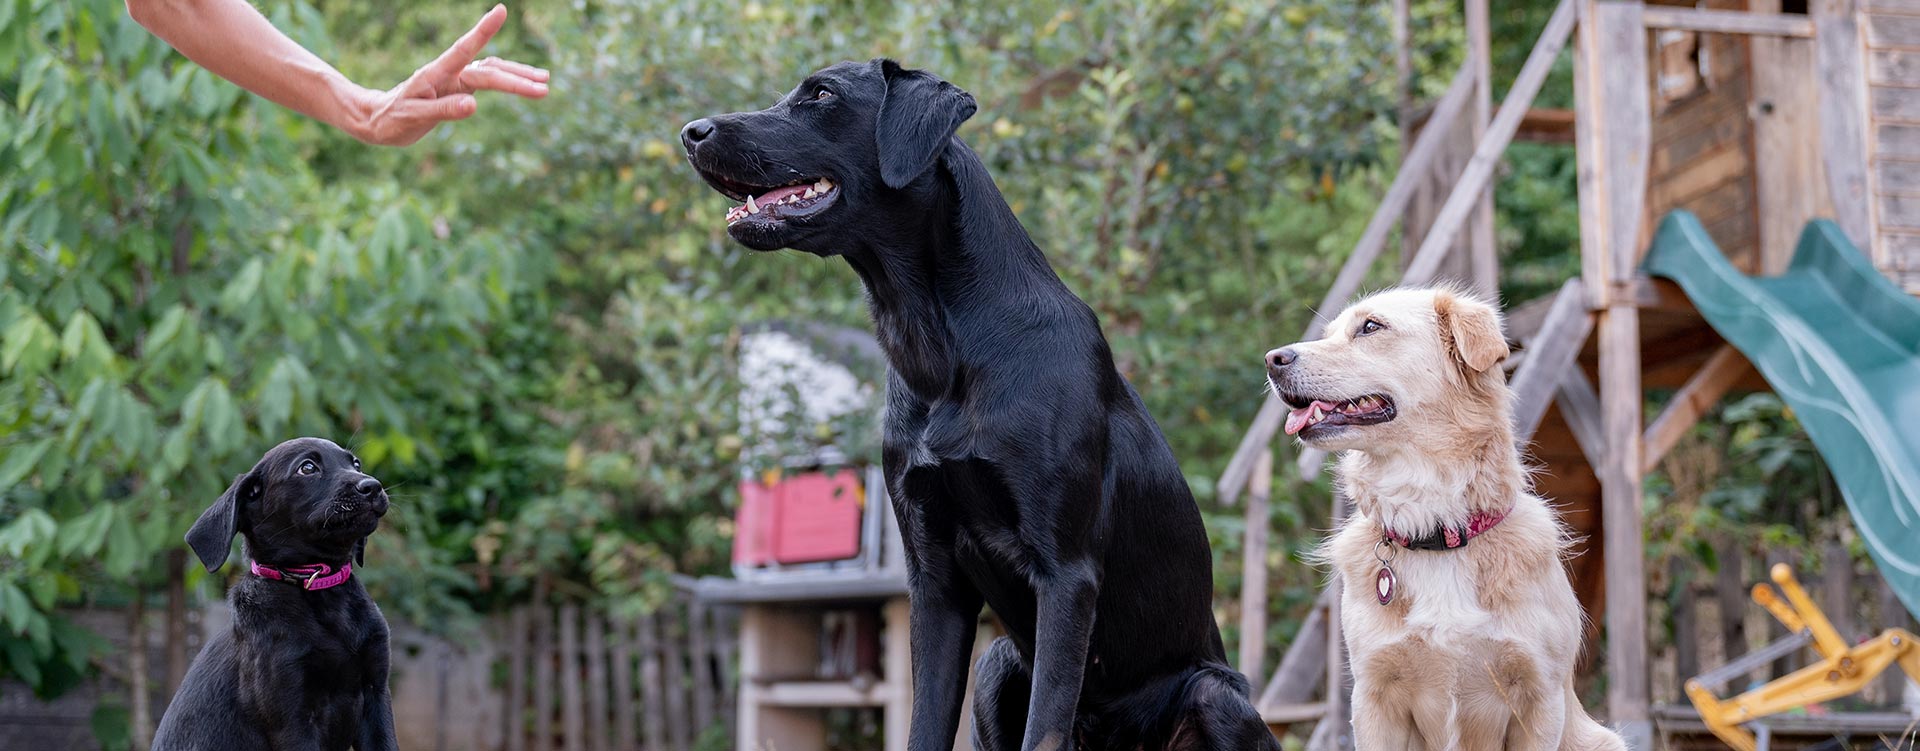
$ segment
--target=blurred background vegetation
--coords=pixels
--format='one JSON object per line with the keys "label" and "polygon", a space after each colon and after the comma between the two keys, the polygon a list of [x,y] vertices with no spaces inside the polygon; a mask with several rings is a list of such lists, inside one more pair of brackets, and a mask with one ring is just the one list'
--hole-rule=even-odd
{"label": "blurred background vegetation", "polygon": [[[741,440],[736,423],[735,345],[744,325],[778,317],[867,326],[860,286],[843,264],[790,254],[754,255],[724,237],[726,202],[684,166],[676,130],[699,115],[764,107],[810,70],[838,60],[889,56],[943,75],[977,96],[981,112],[962,129],[1067,283],[1099,311],[1120,362],[1173,442],[1212,530],[1224,625],[1240,580],[1241,512],[1217,504],[1212,485],[1261,399],[1260,353],[1298,333],[1391,178],[1400,145],[1388,4],[1344,0],[1134,0],[1063,9],[1044,3],[903,4],[850,0],[783,3],[620,0],[521,3],[490,52],[551,67],[554,93],[539,103],[484,97],[478,115],[405,150],[368,148],[216,80],[137,27],[115,0],[0,0],[0,673],[51,697],[98,668],[107,642],[63,618],[76,607],[178,610],[220,593],[220,582],[189,563],[180,537],[193,518],[267,447],[296,434],[326,435],[351,446],[394,491],[395,508],[372,541],[365,576],[389,617],[455,633],[485,613],[534,598],[643,610],[665,595],[672,575],[725,572]],[[1817,459],[1779,404],[1758,396],[1697,430],[1706,454],[1740,470],[1708,474],[1667,525],[1775,525],[1772,540],[1794,545],[1801,487],[1821,487]],[[366,86],[390,86],[466,30],[485,5],[445,0],[261,2],[276,23]],[[1574,272],[1577,235],[1571,149],[1523,144],[1510,151],[1497,192],[1507,300],[1525,301]],[[1327,489],[1281,482],[1275,509],[1273,643],[1286,640],[1321,578],[1296,558],[1326,527]],[[1456,3],[1415,0],[1415,90],[1424,101],[1444,87],[1464,44]],[[1519,67],[1552,4],[1531,0],[1495,4],[1496,95]],[[1564,59],[1539,104],[1570,103],[1570,63]]]}

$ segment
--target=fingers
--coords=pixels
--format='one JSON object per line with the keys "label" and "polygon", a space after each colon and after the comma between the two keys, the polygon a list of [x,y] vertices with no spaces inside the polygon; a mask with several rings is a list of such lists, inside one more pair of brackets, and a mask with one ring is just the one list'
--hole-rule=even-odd
{"label": "fingers", "polygon": [[483,16],[476,26],[460,38],[449,49],[423,69],[448,78],[456,77],[465,66],[474,59],[505,23],[507,12],[504,5],[496,5]]}
{"label": "fingers", "polygon": [[[459,82],[462,89],[469,92],[485,90],[497,91],[529,98],[543,98],[549,89],[542,79],[534,79],[507,68],[507,62],[492,57],[466,66],[460,73]],[[511,64],[521,68],[529,68],[530,66]]]}
{"label": "fingers", "polygon": [[494,66],[506,71],[530,80],[543,83],[548,82],[550,77],[549,70],[513,61],[496,58],[489,58],[479,62]]}

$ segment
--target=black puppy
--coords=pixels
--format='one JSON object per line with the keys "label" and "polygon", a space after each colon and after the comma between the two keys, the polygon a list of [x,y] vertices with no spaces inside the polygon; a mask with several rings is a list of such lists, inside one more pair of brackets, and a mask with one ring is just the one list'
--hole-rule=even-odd
{"label": "black puppy", "polygon": [[1131,386],[1118,374],[1095,314],[1064,285],[1016,219],[977,156],[953,134],[977,109],[971,95],[930,74],[879,60],[838,64],[815,73],[769,109],[697,120],[681,131],[691,164],[718,191],[744,203],[727,213],[729,235],[755,250],[787,248],[846,259],[862,279],[890,370],[883,461],[904,537],[910,574],[914,701],[909,749],[946,749],[955,736],[977,616],[988,603],[1010,631],[978,662],[975,739],[981,749],[1278,749],[1278,744],[1247,700],[1248,682],[1228,665],[1211,609],[1211,560],[1202,520],[1167,443]]}
{"label": "black puppy", "polygon": [[389,506],[380,481],[361,472],[358,458],[329,440],[301,437],[276,446],[208,508],[190,529],[185,539],[210,573],[223,566],[236,533],[245,537],[251,572],[231,589],[232,629],[213,636],[195,660],[161,722],[152,745],[155,751],[337,751],[387,751],[397,748],[388,689],[389,633],[384,617],[352,573],[351,564],[362,560],[365,542]]}

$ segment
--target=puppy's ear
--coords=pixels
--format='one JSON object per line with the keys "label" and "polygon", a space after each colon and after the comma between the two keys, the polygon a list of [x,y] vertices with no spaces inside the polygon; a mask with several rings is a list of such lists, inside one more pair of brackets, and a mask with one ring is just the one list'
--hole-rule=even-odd
{"label": "puppy's ear", "polygon": [[231,485],[196,521],[185,536],[185,540],[209,572],[214,572],[223,566],[229,554],[232,541],[237,532],[242,505],[259,491],[260,485],[253,472],[239,475]]}
{"label": "puppy's ear", "polygon": [[1435,307],[1443,338],[1454,356],[1474,372],[1486,372],[1511,353],[1503,334],[1497,312],[1490,305],[1443,290],[1436,294]]}
{"label": "puppy's ear", "polygon": [[354,548],[352,556],[353,563],[358,566],[364,566],[365,552],[367,541],[363,538],[356,542]]}
{"label": "puppy's ear", "polygon": [[889,59],[878,59],[877,63],[886,82],[887,92],[877,120],[875,139],[883,181],[891,189],[903,188],[929,169],[962,123],[977,111],[976,101],[969,93],[929,73],[906,69]]}

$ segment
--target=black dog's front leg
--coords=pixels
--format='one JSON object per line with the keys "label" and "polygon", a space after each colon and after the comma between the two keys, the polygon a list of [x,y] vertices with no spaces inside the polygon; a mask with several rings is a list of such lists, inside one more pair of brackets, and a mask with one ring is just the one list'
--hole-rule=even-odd
{"label": "black dog's front leg", "polygon": [[952,747],[959,725],[974,637],[983,601],[970,588],[956,582],[938,582],[925,586],[916,583],[910,596],[910,640],[912,648],[913,702],[908,750],[913,751],[946,751]]}
{"label": "black dog's front leg", "polygon": [[1095,618],[1099,579],[1090,562],[1066,562],[1038,582],[1038,619],[1035,637],[1033,678],[1026,730],[1022,745],[1023,751],[1064,751],[1071,748],[1076,716]]}
{"label": "black dog's front leg", "polygon": [[360,728],[354,747],[358,751],[397,751],[398,747],[392,712],[389,678],[390,670],[390,644],[386,630],[383,626],[364,649],[368,661],[367,680],[360,709]]}

